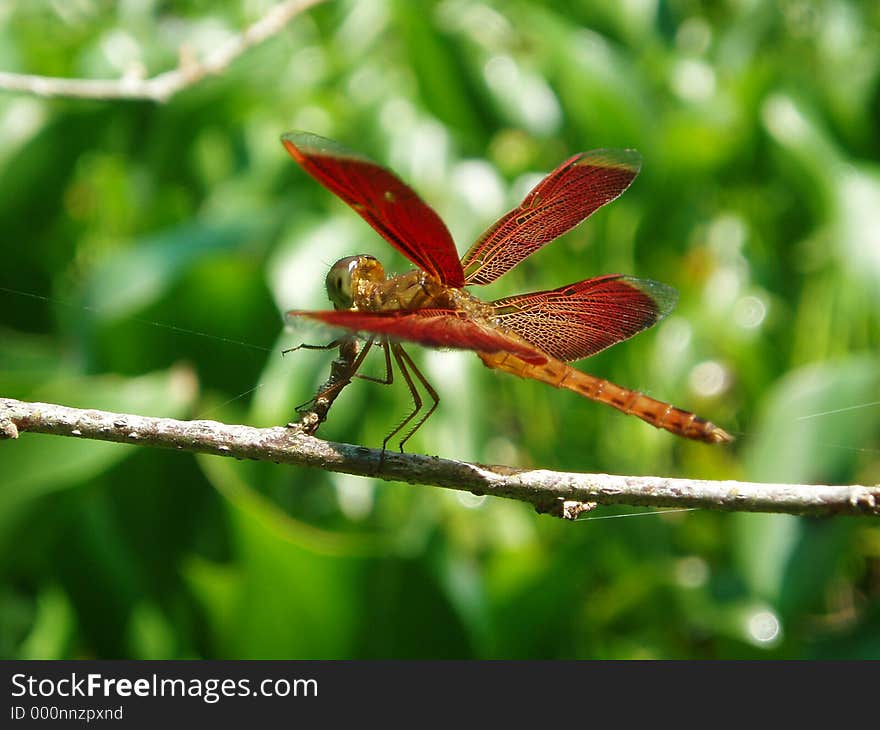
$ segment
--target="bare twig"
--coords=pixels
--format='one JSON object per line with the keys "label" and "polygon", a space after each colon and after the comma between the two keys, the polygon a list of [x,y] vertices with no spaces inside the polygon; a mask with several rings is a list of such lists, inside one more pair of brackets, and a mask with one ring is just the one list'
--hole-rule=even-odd
{"label": "bare twig", "polygon": [[272,427],[264,429],[206,421],[183,421],[71,408],[55,404],[35,403],[0,398],[0,438],[14,439],[22,431],[78,437],[314,467],[333,471],[447,488],[519,500],[533,504],[539,511],[570,518],[590,508],[590,503],[661,507],[698,507],[711,510],[769,512],[811,515],[880,515],[880,486],[840,486],[773,484],[555,472],[546,470],[525,470],[460,462],[415,454],[386,453],[380,474],[380,450],[320,440],[305,434],[301,428]]}
{"label": "bare twig", "polygon": [[162,103],[167,101],[178,92],[198,82],[207,76],[220,74],[228,68],[232,62],[250,48],[279,33],[295,16],[324,0],[285,0],[272,7],[263,17],[240,33],[228,39],[202,60],[183,63],[176,69],[162,73],[149,79],[127,77],[119,79],[75,79],[0,72],[0,89],[23,92],[46,97],[69,97],[93,99],[114,99],[149,100]]}

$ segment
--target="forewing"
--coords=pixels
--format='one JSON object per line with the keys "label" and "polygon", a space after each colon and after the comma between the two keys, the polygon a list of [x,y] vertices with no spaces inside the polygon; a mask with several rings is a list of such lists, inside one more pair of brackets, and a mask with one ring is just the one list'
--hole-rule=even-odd
{"label": "forewing", "polygon": [[590,151],[576,155],[563,163],[540,182],[525,198],[520,206],[506,214],[485,232],[462,258],[466,284],[487,284],[495,280],[538,249],[574,227],[603,205],[615,199],[627,189],[640,170],[641,158],[635,150],[611,150]]}
{"label": "forewing", "polygon": [[294,132],[282,135],[282,142],[293,158],[311,175],[350,206],[393,246],[416,265],[449,286],[460,287],[464,286],[464,276],[452,238],[447,228],[435,211],[419,198],[417,194],[390,171],[332,141],[309,133]]}
{"label": "forewing", "polygon": [[573,361],[592,355],[653,325],[672,310],[677,300],[677,293],[673,288],[659,282],[622,275],[608,275],[575,283],[555,290],[510,297],[492,303],[496,308],[498,325],[504,330],[511,331],[544,352],[560,360]]}
{"label": "forewing", "polygon": [[509,352],[532,364],[543,364],[548,360],[540,351],[512,336],[469,320],[454,310],[432,309],[411,310],[396,310],[372,313],[343,310],[311,311],[291,311],[286,314],[290,317],[304,317],[355,332],[366,332],[386,336],[394,340],[411,341],[430,347],[464,349],[488,353]]}

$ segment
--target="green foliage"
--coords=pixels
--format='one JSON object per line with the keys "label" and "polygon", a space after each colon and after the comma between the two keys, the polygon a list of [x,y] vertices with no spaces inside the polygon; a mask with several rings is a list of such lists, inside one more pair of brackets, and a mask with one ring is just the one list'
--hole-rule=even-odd
{"label": "green foliage", "polygon": [[[640,149],[644,171],[624,197],[487,289],[487,299],[617,271],[668,282],[681,292],[677,311],[659,326],[578,366],[707,416],[739,437],[731,448],[689,443],[568,393],[486,371],[470,353],[412,352],[442,397],[441,407],[408,448],[447,457],[561,470],[847,484],[880,482],[880,233],[880,60],[877,5],[839,0],[812,3],[385,1],[329,2],[168,104],[37,98],[0,91],[0,395],[144,414],[272,425],[286,422],[327,373],[330,354],[301,351],[282,359],[282,348],[327,338],[321,331],[283,329],[281,312],[327,307],[322,278],[340,256],[369,251],[397,272],[408,264],[352,213],[301,171],[279,144],[280,134],[298,128],[328,136],[393,168],[442,214],[462,251],[543,173],[577,150],[616,146]],[[383,657],[880,657],[880,526],[872,519],[817,520],[694,512],[567,524],[533,514],[525,505],[279,466],[27,434],[0,447],[0,655],[5,657],[276,658]],[[49,75],[114,78],[141,66],[150,76],[174,66],[181,44],[202,55],[258,16],[269,2],[176,3],[7,3],[0,11],[0,69]],[[342,393],[320,435],[375,447],[409,407],[407,391],[357,382]]]}

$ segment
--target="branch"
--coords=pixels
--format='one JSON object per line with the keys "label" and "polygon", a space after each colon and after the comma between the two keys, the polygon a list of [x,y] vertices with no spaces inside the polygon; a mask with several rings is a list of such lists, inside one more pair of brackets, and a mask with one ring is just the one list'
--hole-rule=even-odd
{"label": "branch", "polygon": [[305,434],[301,427],[255,428],[203,420],[184,421],[72,408],[54,404],[36,403],[0,398],[0,439],[14,439],[23,431],[176,449],[184,451],[321,468],[325,470],[460,490],[524,501],[543,512],[570,519],[598,504],[655,507],[693,507],[726,511],[774,512],[804,515],[880,515],[880,486],[855,486],[794,485],[556,472],[474,464],[414,454],[383,453],[376,449],[324,441]]}
{"label": "branch", "polygon": [[129,77],[112,80],[62,78],[4,72],[0,72],[0,89],[23,92],[46,97],[68,97],[94,99],[114,99],[147,100],[163,103],[180,91],[195,84],[208,75],[217,75],[225,71],[232,62],[250,48],[279,33],[294,17],[324,0],[285,0],[272,7],[263,17],[240,33],[227,40],[213,51],[203,61],[194,60],[183,62],[177,69],[163,73],[148,79]]}

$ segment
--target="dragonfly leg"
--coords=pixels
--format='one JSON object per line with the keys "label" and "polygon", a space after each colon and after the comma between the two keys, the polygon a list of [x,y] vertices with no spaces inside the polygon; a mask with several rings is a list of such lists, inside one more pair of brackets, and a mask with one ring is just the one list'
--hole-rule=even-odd
{"label": "dragonfly leg", "polygon": [[[409,358],[400,354],[404,352],[399,344],[385,344],[392,351],[394,358],[409,389],[414,405],[414,410],[407,415],[391,432],[387,434],[382,443],[382,455],[384,460],[384,454],[387,449],[388,442],[396,435],[401,432],[414,417],[418,414],[422,407],[423,403],[421,396],[420,396],[407,367],[407,361]],[[401,442],[401,452],[403,451]]]}
{"label": "dragonfly leg", "polygon": [[[356,376],[357,372],[374,343],[374,338],[368,338],[357,356],[352,360],[341,358],[334,362],[340,365],[335,369],[328,380],[321,388],[312,399],[296,407],[298,414],[309,411],[322,400],[333,400],[338,392],[348,384],[352,377]],[[291,350],[303,348],[308,349],[330,349],[331,345],[325,346],[301,345]],[[334,342],[338,345],[344,344],[344,340],[340,339]]]}
{"label": "dragonfly leg", "polygon": [[303,343],[294,347],[285,349],[281,351],[282,356],[301,349],[314,350],[326,350],[333,349],[341,345],[344,339],[338,338],[325,345],[319,345]]}
{"label": "dragonfly leg", "polygon": [[382,346],[384,351],[385,363],[385,376],[381,378],[373,376],[358,373],[354,373],[354,377],[368,381],[384,385],[391,385],[393,382],[393,370],[391,360],[390,348],[387,340],[382,340]]}
{"label": "dragonfly leg", "polygon": [[404,374],[416,404],[416,409],[401,423],[396,432],[400,431],[412,419],[419,413],[423,404],[409,375],[410,371],[418,379],[433,402],[430,407],[405,434],[399,444],[399,449],[403,454],[405,444],[421,427],[433,413],[439,405],[439,396],[429,382],[417,367],[409,355],[397,344],[394,348],[395,358]]}

